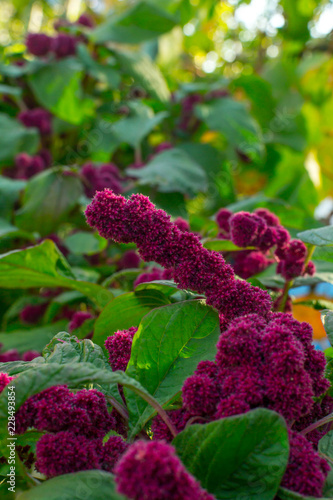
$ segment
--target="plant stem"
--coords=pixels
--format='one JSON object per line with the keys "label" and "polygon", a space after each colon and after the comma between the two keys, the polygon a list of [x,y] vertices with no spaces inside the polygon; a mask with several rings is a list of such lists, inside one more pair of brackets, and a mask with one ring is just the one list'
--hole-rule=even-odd
{"label": "plant stem", "polygon": [[300,432],[300,433],[305,435],[306,434],[316,429],[317,428],[329,423],[333,421],[333,413],[331,413],[331,414],[317,421],[310,425]]}
{"label": "plant stem", "polygon": [[141,145],[139,144],[135,149],[135,163],[138,164],[142,163],[142,156]]}
{"label": "plant stem", "polygon": [[124,419],[128,422],[129,418],[128,412],[126,408],[118,402],[115,398],[111,396],[107,396],[106,398],[109,402]]}
{"label": "plant stem", "polygon": [[279,312],[284,312],[286,304],[288,297],[289,290],[291,289],[294,282],[294,280],[289,280],[291,281],[286,281],[283,290],[281,302],[278,309]]}

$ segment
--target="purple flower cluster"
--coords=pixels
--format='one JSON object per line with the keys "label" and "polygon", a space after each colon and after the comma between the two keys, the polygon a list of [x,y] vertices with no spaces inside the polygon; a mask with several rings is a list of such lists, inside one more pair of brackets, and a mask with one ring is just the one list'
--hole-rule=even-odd
{"label": "purple flower cluster", "polygon": [[53,386],[30,398],[20,407],[16,414],[16,429],[19,434],[24,433],[30,427],[49,432],[38,441],[36,449],[37,460],[36,465],[37,469],[48,477],[53,477],[61,474],[90,469],[102,469],[111,471],[120,456],[127,448],[127,444],[119,437],[111,436],[103,447],[103,438],[105,434],[116,426],[115,418],[108,412],[104,395],[96,390],[80,390],[74,394],[65,386]]}
{"label": "purple flower cluster", "polygon": [[31,361],[37,357],[40,356],[40,353],[36,351],[32,350],[26,351],[25,353],[21,354],[16,350],[18,349],[11,349],[7,351],[3,352],[1,352],[2,348],[2,344],[0,344],[0,362],[4,362],[2,363],[21,360],[24,361]]}
{"label": "purple flower cluster", "polygon": [[246,279],[262,271],[277,260],[278,264],[277,271],[287,280],[306,274],[314,275],[315,267],[311,261],[306,267],[305,262],[307,254],[306,246],[299,240],[291,240],[288,231],[280,225],[278,217],[267,209],[261,208],[256,209],[253,214],[246,212],[239,212],[234,214],[227,209],[223,208],[216,214],[216,220],[220,230],[219,237],[223,239],[231,239],[234,244],[242,248],[251,247],[255,247],[256,251],[246,250],[235,253],[233,263],[233,267],[235,271],[241,278]]}
{"label": "purple flower cluster", "polygon": [[38,128],[40,133],[42,136],[51,134],[52,130],[51,123],[51,114],[46,110],[42,108],[36,108],[24,111],[19,113],[18,118],[22,124],[29,128],[31,127]]}
{"label": "purple flower cluster", "polygon": [[32,156],[26,153],[19,153],[15,158],[15,162],[14,167],[7,168],[4,172],[7,177],[18,179],[22,179],[26,180],[41,172],[45,169],[50,166],[52,162],[52,158],[49,152],[45,148],[36,155]]}
{"label": "purple flower cluster", "polygon": [[119,461],[114,470],[118,491],[133,500],[214,500],[213,496],[201,488],[200,484],[187,471],[176,455],[174,448],[165,443],[157,441],[136,441],[126,452]]}
{"label": "purple flower cluster", "polygon": [[137,327],[131,327],[130,329],[116,332],[111,336],[106,339],[105,343],[105,347],[109,354],[109,360],[112,370],[115,371],[120,370],[125,371],[130,358],[133,338],[137,331]]}
{"label": "purple flower cluster", "polygon": [[111,163],[102,165],[99,167],[94,166],[92,163],[88,163],[83,166],[81,170],[81,174],[83,178],[85,189],[85,193],[87,197],[91,198],[95,195],[96,191],[102,190],[105,188],[109,188],[113,190],[116,194],[122,192],[122,188],[120,176],[119,171],[117,166]]}
{"label": "purple flower cluster", "polygon": [[15,377],[8,376],[6,373],[0,373],[0,394],[4,389]]}
{"label": "purple flower cluster", "polygon": [[123,196],[119,196],[106,188],[103,192],[98,192],[86,210],[87,221],[89,225],[96,228],[103,237],[124,243],[135,242],[138,247],[141,258],[146,261],[154,261],[167,269],[173,270],[173,277],[180,287],[191,289],[206,295],[208,304],[216,308],[220,313],[223,319],[227,321],[245,314],[256,313],[266,317],[271,307],[271,301],[268,293],[243,281],[236,280],[231,266],[227,264],[219,253],[209,251],[202,246],[197,236],[189,232],[182,232],[175,224],[170,221],[170,217],[162,210],[157,210],[147,197],[139,194],[132,195],[127,201]]}
{"label": "purple flower cluster", "polygon": [[289,462],[281,485],[291,490],[307,496],[321,497],[323,493],[323,487],[330,468],[326,461],[314,450],[312,444],[303,435],[291,430],[289,431],[290,451]]}
{"label": "purple flower cluster", "polygon": [[[333,409],[332,398],[325,396],[321,403],[314,403],[314,397],[321,397],[331,385],[325,377],[325,357],[323,353],[315,350],[312,344],[312,328],[306,323],[300,323],[289,315],[281,313],[271,313],[268,320],[254,314],[235,319],[221,335],[218,343],[215,363],[206,361],[199,364],[195,373],[185,381],[182,391],[183,409],[176,411],[188,420],[188,415],[200,423],[200,416],[205,422],[243,413],[257,407],[265,407],[276,411],[282,415],[290,425],[294,425],[295,430],[302,430],[310,423],[327,414]],[[295,432],[291,432],[291,456],[284,483],[286,487],[303,494],[320,496],[327,473],[327,463],[319,458],[310,441]],[[325,426],[313,432],[309,438],[315,444],[329,429]],[[171,436],[163,433],[163,427],[156,418],[152,430],[169,440]],[[305,456],[305,464],[303,468],[302,461],[303,452]]]}
{"label": "purple flower cluster", "polygon": [[31,304],[24,307],[21,311],[19,315],[20,319],[23,323],[34,324],[38,322],[42,317],[47,307],[47,304],[43,303],[44,304],[34,304],[36,305]]}
{"label": "purple flower cluster", "polygon": [[195,131],[199,125],[199,120],[195,117],[194,113],[194,109],[196,105],[201,103],[203,100],[203,95],[195,93],[186,96],[182,99],[181,104],[181,109],[179,125],[180,130],[185,131],[190,133]]}
{"label": "purple flower cluster", "polygon": [[53,53],[58,59],[70,56],[75,55],[78,38],[66,33],[58,33],[55,37],[51,37],[47,35],[38,33],[28,33],[26,40],[26,45],[29,53],[38,57],[43,57]]}
{"label": "purple flower cluster", "polygon": [[172,274],[173,276],[172,270],[153,267],[148,271],[143,273],[137,277],[134,283],[134,288],[140,284],[158,280],[167,280],[172,279]]}
{"label": "purple flower cluster", "polygon": [[235,319],[221,335],[217,347],[216,365],[206,364],[206,371],[200,364],[197,372],[186,380],[183,387],[183,407],[191,415],[215,419],[242,413],[259,406],[274,410],[283,415],[287,421],[292,422],[310,413],[313,408],[313,398],[321,396],[329,387],[329,381],[324,377],[325,359],[323,353],[315,350],[312,344],[312,331],[307,323],[300,323],[291,317],[282,313],[272,313],[268,321],[254,314]]}
{"label": "purple flower cluster", "polygon": [[117,266],[118,270],[138,268],[140,265],[141,260],[139,256],[136,251],[132,250],[127,250],[129,251],[125,252],[117,263]]}
{"label": "purple flower cluster", "polygon": [[70,333],[74,330],[82,326],[85,321],[94,317],[91,313],[84,311],[78,311],[73,314],[73,315],[69,324],[68,327]]}

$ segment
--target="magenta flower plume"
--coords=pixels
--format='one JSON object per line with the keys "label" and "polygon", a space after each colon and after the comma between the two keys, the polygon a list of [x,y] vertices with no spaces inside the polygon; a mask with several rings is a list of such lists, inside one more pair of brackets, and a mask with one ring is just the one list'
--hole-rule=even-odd
{"label": "magenta flower plume", "polygon": [[34,108],[34,109],[23,111],[18,115],[18,119],[27,127],[34,127],[39,129],[41,135],[49,135],[51,132],[51,114],[46,110],[42,108]]}
{"label": "magenta flower plume", "polygon": [[172,270],[163,269],[157,268],[152,268],[149,272],[145,272],[138,276],[134,282],[134,288],[140,284],[142,283],[146,283],[157,280],[168,280],[172,278]]}
{"label": "magenta flower plume", "polygon": [[20,313],[20,320],[25,323],[32,324],[34,324],[38,322],[42,317],[47,307],[47,304],[39,304],[35,305],[28,305],[23,308]]}
{"label": "magenta flower plume", "polygon": [[[173,438],[169,428],[159,415],[153,419],[151,428],[153,433],[153,440],[161,440],[171,442]],[[184,408],[180,409],[174,410],[167,412],[169,419],[172,423],[177,431],[177,432],[181,432],[185,427],[187,423],[191,416]]]}
{"label": "magenta flower plume", "polygon": [[130,445],[119,436],[111,436],[108,440],[104,445],[101,451],[101,465],[100,463],[102,469],[112,473],[116,464],[128,448]]}
{"label": "magenta flower plume", "polygon": [[281,484],[282,486],[291,490],[307,496],[321,497],[323,493],[323,487],[330,468],[325,460],[321,458],[319,454],[314,450],[312,444],[302,435],[294,431],[289,431],[290,447],[290,451],[289,462]]}
{"label": "magenta flower plume", "polygon": [[257,246],[259,242],[261,237],[264,233],[267,227],[265,220],[257,215],[246,212],[238,212],[230,217],[230,232],[232,241],[236,245],[240,247]]}
{"label": "magenta flower plume", "polygon": [[179,217],[175,219],[174,223],[178,228],[180,230],[183,232],[188,231],[190,231],[190,227],[188,221],[180,217]]}
{"label": "magenta flower plume", "polygon": [[0,394],[4,389],[15,377],[8,376],[8,374],[4,373],[0,373]]}
{"label": "magenta flower plume", "polygon": [[130,358],[133,339],[134,336],[137,331],[137,327],[131,327],[130,329],[116,332],[111,336],[106,339],[105,343],[105,347],[109,354],[109,361],[113,371],[121,370],[125,371]]}
{"label": "magenta flower plume", "polygon": [[232,215],[233,215],[231,211],[225,208],[221,208],[216,215],[216,221],[219,227],[223,232],[226,235],[228,235],[230,230],[230,226],[229,222]]}
{"label": "magenta flower plume", "polygon": [[93,20],[88,14],[84,13],[83,12],[77,21],[77,24],[90,28],[93,28],[95,24]]}
{"label": "magenta flower plume", "polygon": [[93,441],[82,435],[77,435],[69,431],[62,431],[55,434],[46,434],[37,442],[36,449],[36,454],[37,458],[36,465],[37,470],[50,478],[60,475],[84,470],[99,469],[99,453],[98,448],[102,446],[101,440]]}
{"label": "magenta flower plume", "polygon": [[26,45],[29,53],[38,57],[46,56],[50,52],[52,43],[52,38],[44,34],[36,33],[28,33],[26,40]]}
{"label": "magenta flower plume", "polygon": [[123,456],[115,467],[114,473],[118,491],[133,500],[214,500],[214,497],[201,488],[200,484],[187,472],[185,468],[176,455],[173,447],[160,441],[136,441]]}
{"label": "magenta flower plume", "polygon": [[[22,358],[17,350],[18,349],[11,349],[5,352],[1,352],[0,353],[0,362],[7,362],[19,360]],[[1,351],[2,347],[2,344],[0,344],[0,351]]]}
{"label": "magenta flower plume", "polygon": [[69,332],[71,332],[76,329],[82,326],[85,321],[94,317],[93,316],[92,314],[86,311],[78,311],[74,313],[68,326]]}
{"label": "magenta flower plume", "polygon": [[81,168],[81,173],[85,182],[85,192],[86,196],[90,198],[94,196],[96,192],[105,189],[103,188],[108,188],[112,189],[115,193],[119,193],[123,190],[120,181],[120,176],[119,171],[117,166],[113,164],[105,164],[99,167],[94,166],[92,163],[87,163]]}
{"label": "magenta flower plume", "polygon": [[127,200],[107,189],[102,192],[98,192],[86,210],[87,221],[89,225],[96,228],[103,237],[124,243],[135,242],[143,260],[156,262],[167,269],[172,269],[174,273],[174,280],[183,288],[189,288],[206,295],[208,304],[216,308],[228,320],[238,316],[255,312],[263,316],[267,315],[271,307],[271,299],[266,292],[247,283],[235,279],[232,268],[227,264],[219,253],[210,251],[203,248],[197,236],[192,233],[180,231],[176,225],[170,221],[170,217],[162,210],[157,210],[147,197],[139,194],[133,195]]}
{"label": "magenta flower plume", "polygon": [[84,435],[89,438],[93,439],[104,436],[114,425],[113,417],[108,412],[104,395],[96,390],[84,390],[78,391],[75,395],[65,386],[54,386],[40,393],[29,398],[19,409],[16,414],[16,425],[18,434],[24,433],[30,427],[49,432],[67,431],[68,430],[79,435]]}
{"label": "magenta flower plume", "polygon": [[119,270],[134,268],[138,268],[140,265],[141,260],[138,254],[133,250],[128,250],[128,251],[124,253],[120,260],[117,262],[117,266]]}
{"label": "magenta flower plume", "polygon": [[195,374],[186,379],[182,389],[183,405],[186,410],[189,414],[194,416],[198,415],[213,415],[216,411],[216,407],[219,401],[219,393],[218,388],[213,379],[205,375],[199,375]]}
{"label": "magenta flower plume", "polygon": [[242,278],[246,279],[263,271],[272,263],[264,254],[258,251],[241,251],[237,252],[234,258],[233,267],[236,274]]}
{"label": "magenta flower plume", "polygon": [[254,211],[254,213],[266,221],[267,226],[278,226],[280,225],[280,221],[278,217],[267,209],[263,208],[259,208]]}
{"label": "magenta flower plume", "polygon": [[25,361],[31,361],[37,357],[41,356],[40,355],[40,353],[38,351],[30,350],[22,354],[22,360]]}
{"label": "magenta flower plume", "polygon": [[54,53],[58,59],[70,56],[75,55],[76,51],[77,39],[73,36],[66,33],[58,33],[56,37],[52,39],[52,44],[51,49]]}

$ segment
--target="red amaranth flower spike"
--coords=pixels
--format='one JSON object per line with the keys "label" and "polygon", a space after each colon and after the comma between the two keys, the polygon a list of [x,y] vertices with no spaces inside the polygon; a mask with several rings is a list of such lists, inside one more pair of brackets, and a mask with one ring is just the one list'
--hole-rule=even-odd
{"label": "red amaranth flower spike", "polygon": [[201,488],[200,484],[187,471],[176,455],[173,447],[165,443],[158,441],[136,441],[127,451],[122,457],[116,466],[114,472],[118,491],[133,500],[214,500],[214,497]]}
{"label": "red amaranth flower spike", "polygon": [[255,312],[263,316],[267,315],[271,307],[271,300],[268,293],[245,282],[236,280],[232,269],[219,253],[210,251],[203,248],[197,236],[189,232],[183,233],[170,221],[170,217],[162,210],[157,210],[147,197],[138,194],[132,195],[127,201],[124,197],[115,195],[112,191],[106,189],[102,192],[98,192],[86,210],[87,221],[89,225],[96,228],[103,237],[124,243],[135,242],[138,246],[141,257],[147,261],[154,261],[166,268],[174,270],[174,280],[183,288],[188,288],[205,294],[207,298],[207,304],[214,306],[229,320],[235,317]]}
{"label": "red amaranth flower spike", "polygon": [[52,42],[52,38],[47,35],[40,33],[28,33],[26,40],[26,45],[29,52],[33,55],[40,57],[48,55],[51,50]]}
{"label": "red amaranth flower spike", "polygon": [[131,327],[130,329],[116,332],[111,336],[106,339],[105,343],[105,347],[109,354],[109,361],[113,371],[121,370],[125,371],[130,358],[131,352],[131,348],[134,336],[137,331],[137,327]]}
{"label": "red amaranth flower spike", "polygon": [[15,379],[16,378],[8,375],[9,374],[4,373],[0,373],[0,394],[4,389],[11,381]]}

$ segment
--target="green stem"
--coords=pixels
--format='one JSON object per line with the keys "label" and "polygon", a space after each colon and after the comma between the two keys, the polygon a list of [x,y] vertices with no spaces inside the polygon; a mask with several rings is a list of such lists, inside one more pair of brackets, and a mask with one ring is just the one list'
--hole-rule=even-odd
{"label": "green stem", "polygon": [[291,281],[286,281],[284,286],[282,295],[281,302],[278,309],[279,312],[284,312],[286,304],[288,297],[289,290],[291,289],[294,282],[294,280],[289,280]]}

